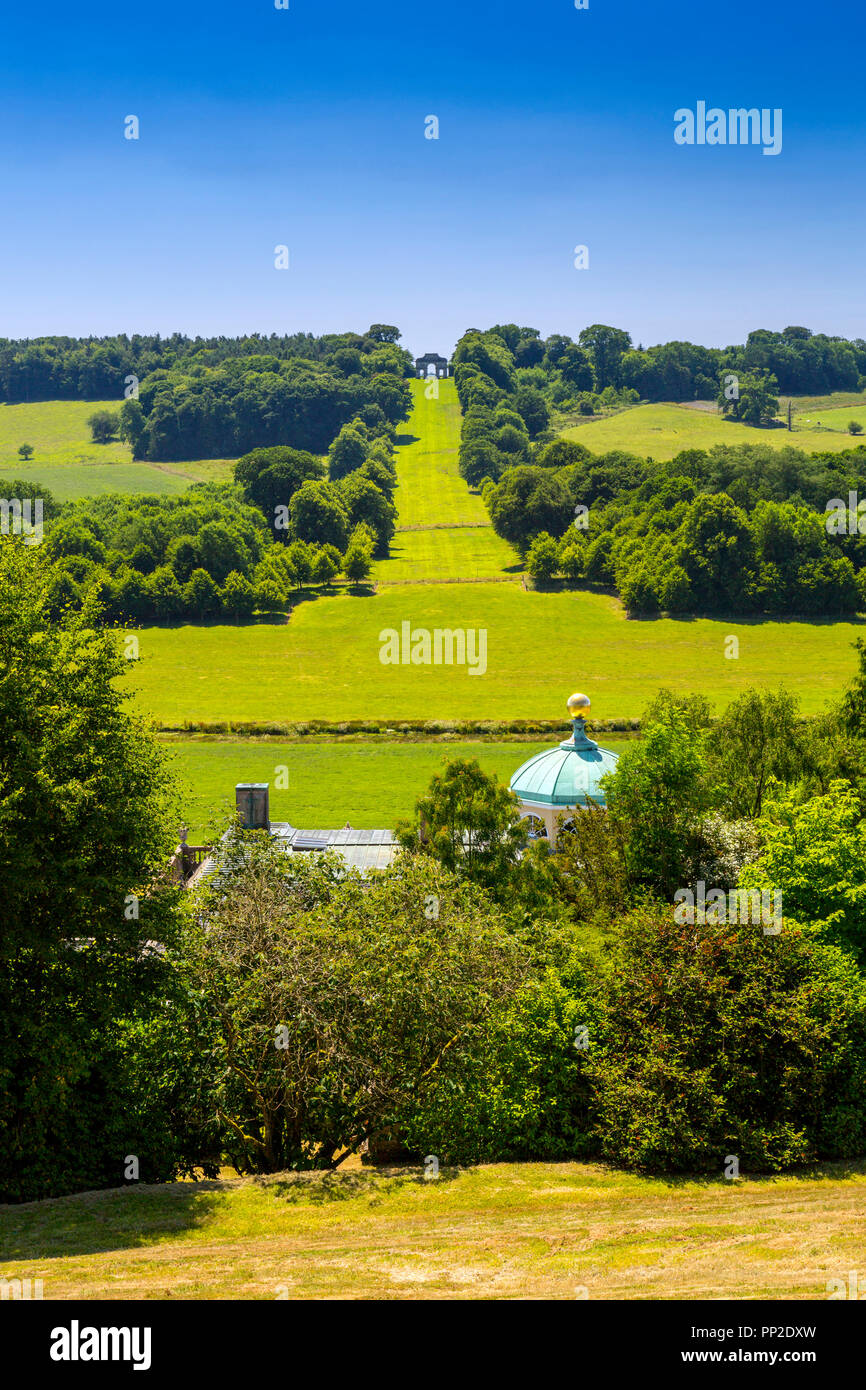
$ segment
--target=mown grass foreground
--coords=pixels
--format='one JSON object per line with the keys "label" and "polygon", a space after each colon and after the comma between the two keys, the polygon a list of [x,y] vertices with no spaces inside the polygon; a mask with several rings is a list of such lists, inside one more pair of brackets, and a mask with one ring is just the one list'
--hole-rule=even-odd
{"label": "mown grass foreground", "polygon": [[726,1180],[652,1179],[613,1172],[595,1164],[493,1164],[443,1173],[428,1181],[419,1169],[345,1171],[130,1188],[0,1208],[0,1277],[42,1278],[45,1299],[526,1299],[827,1299],[827,1280],[844,1277],[861,1261],[865,1233],[866,1165],[835,1165],[803,1176]]}

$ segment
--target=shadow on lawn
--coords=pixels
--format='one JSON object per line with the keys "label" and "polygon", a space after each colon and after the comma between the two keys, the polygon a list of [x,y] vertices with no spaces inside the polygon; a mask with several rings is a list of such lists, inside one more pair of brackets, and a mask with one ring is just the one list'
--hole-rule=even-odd
{"label": "shadow on lawn", "polygon": [[[209,1223],[238,1184],[237,1180],[190,1181],[93,1191],[27,1203],[0,1206],[0,1276],[16,1261],[30,1261],[96,1254],[151,1245],[157,1241],[176,1237]],[[329,1171],[289,1172],[252,1178],[254,1185],[286,1202],[322,1205],[367,1196],[374,1205],[409,1186],[426,1186],[423,1168],[392,1167],[339,1173]],[[437,1182],[455,1181],[461,1170],[441,1168]]]}
{"label": "shadow on lawn", "polygon": [[[257,1184],[285,1201],[297,1203],[303,1202],[321,1205],[366,1196],[380,1199],[410,1186],[425,1186],[434,1180],[425,1178],[424,1168],[384,1167],[380,1168],[343,1172],[321,1171],[278,1174],[256,1179]],[[460,1168],[441,1168],[435,1181],[440,1183],[452,1181],[460,1176]]]}
{"label": "shadow on lawn", "polygon": [[[828,1161],[791,1168],[775,1173],[741,1170],[740,1180],[751,1185],[767,1185],[787,1181],[818,1182],[822,1181],[835,1182],[854,1177],[866,1177],[866,1160],[846,1160]],[[706,1188],[735,1185],[736,1180],[727,1179],[720,1173],[711,1174],[691,1173],[663,1174],[647,1173],[646,1178],[672,1188],[698,1185]]]}
{"label": "shadow on lawn", "polygon": [[14,1260],[32,1260],[91,1254],[150,1245],[157,1239],[179,1235],[206,1223],[227,1199],[227,1184],[217,1180],[143,1185],[118,1189],[91,1191],[63,1197],[0,1207],[0,1267]]}
{"label": "shadow on lawn", "polygon": [[840,614],[824,616],[812,614],[753,614],[747,615],[721,611],[697,611],[685,613],[670,612],[651,614],[636,614],[628,616],[628,622],[651,624],[662,620],[685,624],[706,621],[726,623],[743,627],[751,627],[792,625],[820,627],[829,627],[844,624],[857,627],[866,624],[866,617],[862,613]]}

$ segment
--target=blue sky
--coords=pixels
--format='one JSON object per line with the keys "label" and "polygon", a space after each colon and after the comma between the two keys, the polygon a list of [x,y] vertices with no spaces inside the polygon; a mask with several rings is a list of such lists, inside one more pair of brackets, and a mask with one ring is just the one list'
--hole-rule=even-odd
{"label": "blue sky", "polygon": [[[866,27],[860,4],[734,1],[716,6],[601,0],[578,12],[572,0],[443,0],[442,4],[295,0],[283,12],[270,1],[72,5],[50,2],[6,12],[0,61],[1,337],[122,332],[362,331],[372,320],[397,323],[410,350],[449,350],[464,328],[511,320],[573,335],[596,320],[628,329],[637,343],[687,338],[715,346],[742,340],[749,329],[800,323],[819,331],[865,336],[866,138],[859,71]],[[700,101],[719,106],[783,108],[783,150],[775,159],[755,147],[677,147],[673,111]],[[140,140],[123,139],[124,116],[140,117]],[[590,270],[573,269],[573,247],[589,246]],[[278,243],[290,247],[290,270],[273,268]],[[439,141],[424,139],[425,116],[439,117]]]}

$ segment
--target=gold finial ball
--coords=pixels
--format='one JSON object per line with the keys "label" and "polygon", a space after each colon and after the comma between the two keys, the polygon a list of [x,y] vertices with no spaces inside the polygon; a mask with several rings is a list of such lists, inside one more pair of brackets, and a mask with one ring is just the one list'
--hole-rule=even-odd
{"label": "gold finial ball", "polygon": [[579,693],[575,693],[568,698],[567,703],[567,707],[572,717],[579,717],[590,711],[591,701],[586,695]]}

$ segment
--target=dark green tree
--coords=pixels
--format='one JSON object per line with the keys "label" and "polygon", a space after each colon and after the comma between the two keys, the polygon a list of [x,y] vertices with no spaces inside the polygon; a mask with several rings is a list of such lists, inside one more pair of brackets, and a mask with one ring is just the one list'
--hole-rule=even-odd
{"label": "dark green tree", "polygon": [[349,515],[341,493],[333,484],[323,481],[308,481],[303,484],[293,496],[289,509],[292,535],[304,541],[332,545],[342,553],[346,547],[349,531]]}
{"label": "dark green tree", "polygon": [[585,1055],[585,1072],[598,1106],[595,1138],[606,1160],[642,1171],[723,1173],[729,1155],[736,1154],[744,1171],[779,1171],[821,1158],[847,1158],[862,1153],[866,1137],[864,1042],[866,1038],[866,989],[854,963],[833,945],[820,943],[809,930],[787,922],[779,935],[765,936],[755,923],[702,927],[676,921],[669,908],[643,908],[618,924],[611,941],[609,968],[602,990],[602,1014]]}
{"label": "dark green tree", "polygon": [[312,454],[304,451],[280,446],[254,450],[237,461],[234,471],[235,479],[240,485],[245,499],[260,508],[279,540],[286,541],[289,537],[286,528],[276,526],[279,519],[277,508],[288,509],[295,494],[306,481],[323,479],[325,470],[321,461]]}
{"label": "dark green tree", "polygon": [[[778,384],[775,377],[768,373],[743,372],[734,374],[737,382],[727,381],[723,378],[717,399],[718,405],[723,414],[743,423],[759,426],[767,424],[778,414],[779,403],[774,393],[778,390]],[[732,375],[726,372],[725,377]]]}
{"label": "dark green tree", "polygon": [[164,756],[141,722],[128,712],[120,681],[129,669],[116,635],[97,630],[92,611],[49,617],[46,579],[39,556],[11,540],[0,544],[0,935],[0,1190],[3,1200],[25,1200],[91,1187],[123,1185],[126,1155],[137,1155],[143,1181],[171,1177],[175,1164],[154,1089],[130,1092],[131,1027],[157,1015],[172,990],[167,968],[153,942],[170,946],[176,937],[175,896],[165,877],[176,810]]}
{"label": "dark green tree", "polygon": [[358,469],[365,462],[368,455],[369,445],[364,435],[357,429],[348,424],[341,431],[331,446],[329,453],[328,475],[331,481],[336,482]]}
{"label": "dark green tree", "polygon": [[93,413],[87,420],[94,442],[107,443],[118,434],[121,422],[120,412],[113,412],[106,410],[101,410]]}
{"label": "dark green tree", "polygon": [[448,763],[442,773],[434,775],[428,793],[417,801],[413,821],[398,824],[396,834],[403,848],[414,854],[432,856],[450,870],[483,886],[494,893],[505,894],[520,852],[527,844],[526,825],[521,821],[515,796],[494,777],[485,774],[476,760],[457,759]]}
{"label": "dark green tree", "polygon": [[600,392],[610,385],[617,388],[621,385],[621,358],[632,346],[630,335],[626,331],[600,324],[595,324],[582,330],[579,336],[579,345],[588,352],[592,360],[595,378],[595,390]]}

